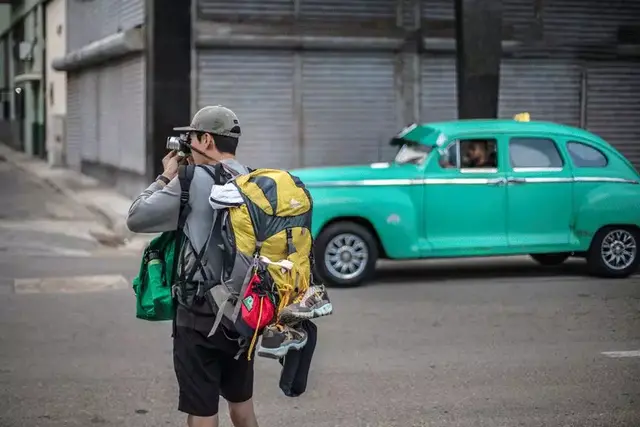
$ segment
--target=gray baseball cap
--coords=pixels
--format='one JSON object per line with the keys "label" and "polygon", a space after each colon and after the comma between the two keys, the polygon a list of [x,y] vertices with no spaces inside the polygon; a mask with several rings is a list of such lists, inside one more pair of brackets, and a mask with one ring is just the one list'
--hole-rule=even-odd
{"label": "gray baseball cap", "polygon": [[217,106],[207,106],[199,110],[193,117],[190,125],[183,127],[177,127],[172,130],[182,132],[206,132],[218,135],[239,138],[241,135],[239,121],[235,113],[231,110],[218,104]]}

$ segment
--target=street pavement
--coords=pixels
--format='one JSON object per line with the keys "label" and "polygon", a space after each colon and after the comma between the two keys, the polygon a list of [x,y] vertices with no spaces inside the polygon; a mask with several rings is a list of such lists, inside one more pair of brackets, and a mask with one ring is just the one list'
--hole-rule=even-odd
{"label": "street pavement", "polygon": [[[586,277],[578,260],[554,269],[540,268],[526,259],[383,263],[375,282],[357,289],[330,289],[335,314],[318,320],[319,338],[307,392],[298,398],[286,398],[278,388],[279,364],[262,358],[256,361],[256,406],[261,426],[367,427],[416,426],[470,427],[563,426],[639,427],[640,419],[640,277],[610,282]],[[99,245],[92,235],[103,226],[91,212],[0,159],[0,357],[0,427],[117,426],[184,426],[184,416],[176,411],[177,388],[172,369],[170,326],[166,323],[151,323],[134,319],[134,299],[129,283],[139,265],[137,254]],[[222,426],[229,426],[228,418],[222,417]]]}

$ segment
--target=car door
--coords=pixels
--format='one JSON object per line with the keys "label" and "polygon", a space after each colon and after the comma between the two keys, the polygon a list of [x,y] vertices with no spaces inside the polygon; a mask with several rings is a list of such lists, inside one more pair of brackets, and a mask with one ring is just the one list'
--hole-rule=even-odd
{"label": "car door", "polygon": [[432,156],[425,171],[424,214],[425,245],[424,250],[425,256],[468,256],[498,254],[503,253],[508,249],[506,229],[506,179],[497,162],[499,155],[495,157],[496,164],[492,167],[466,168],[463,163],[464,154],[461,147],[468,140],[483,139],[482,135],[453,141],[443,144],[443,148]]}
{"label": "car door", "polygon": [[573,182],[570,164],[564,159],[556,139],[548,136],[541,137],[509,135],[506,161],[507,167],[508,244],[515,251],[526,253],[533,252],[543,252],[566,251],[570,245],[570,229],[573,212]]}

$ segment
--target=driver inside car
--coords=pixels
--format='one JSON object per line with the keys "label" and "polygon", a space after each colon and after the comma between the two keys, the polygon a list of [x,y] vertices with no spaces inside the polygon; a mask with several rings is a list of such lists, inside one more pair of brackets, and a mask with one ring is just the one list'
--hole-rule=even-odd
{"label": "driver inside car", "polygon": [[492,168],[496,167],[495,156],[495,152],[491,153],[489,151],[489,142],[484,140],[470,141],[465,157],[464,167],[473,168]]}

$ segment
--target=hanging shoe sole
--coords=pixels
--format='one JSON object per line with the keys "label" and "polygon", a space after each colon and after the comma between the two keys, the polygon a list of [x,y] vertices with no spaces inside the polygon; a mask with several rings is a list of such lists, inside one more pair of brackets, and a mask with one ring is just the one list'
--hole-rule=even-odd
{"label": "hanging shoe sole", "polygon": [[297,312],[290,310],[284,309],[280,316],[280,321],[284,323],[290,324],[294,324],[304,320],[308,320],[329,315],[333,313],[333,308],[331,303],[327,303],[317,308],[315,308],[307,312]]}
{"label": "hanging shoe sole", "polygon": [[307,342],[306,336],[303,341],[297,342],[292,342],[286,345],[281,346],[276,348],[265,348],[260,345],[257,351],[258,356],[274,359],[279,359],[283,357],[287,354],[289,350],[300,350],[305,346]]}

